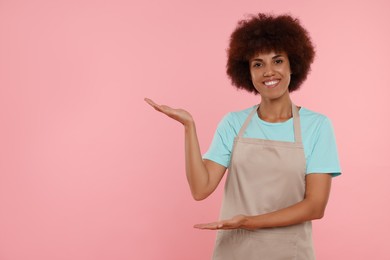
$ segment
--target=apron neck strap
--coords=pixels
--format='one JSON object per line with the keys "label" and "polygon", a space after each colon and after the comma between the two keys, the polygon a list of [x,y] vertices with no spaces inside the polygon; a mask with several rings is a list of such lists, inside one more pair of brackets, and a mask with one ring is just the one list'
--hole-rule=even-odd
{"label": "apron neck strap", "polygon": [[257,111],[259,107],[259,105],[256,105],[256,106],[250,113],[245,121],[238,134],[238,137],[243,137],[244,133],[252,118]]}
{"label": "apron neck strap", "polygon": [[293,122],[294,134],[295,142],[298,143],[302,143],[301,129],[300,124],[300,117],[298,107],[294,104],[292,102],[292,106]]}
{"label": "apron neck strap", "polygon": [[[292,104],[293,123],[295,142],[298,143],[302,143],[302,138],[301,134],[300,121],[299,111],[296,105],[292,103]],[[259,107],[259,105],[257,105],[250,113],[245,121],[238,134],[238,137],[243,137],[245,131],[255,113],[257,113],[257,111]]]}

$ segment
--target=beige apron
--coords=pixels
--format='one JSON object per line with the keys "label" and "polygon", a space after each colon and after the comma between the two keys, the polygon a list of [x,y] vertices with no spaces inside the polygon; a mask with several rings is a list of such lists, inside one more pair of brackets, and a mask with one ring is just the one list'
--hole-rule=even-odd
{"label": "beige apron", "polygon": [[[298,108],[293,103],[292,107],[295,142],[277,141],[243,137],[245,130],[257,110],[258,106],[250,113],[234,142],[230,167],[225,186],[225,190],[220,219],[228,219],[240,214],[249,215],[257,215],[275,211],[295,204],[303,200],[305,191],[305,180],[306,164],[302,141]],[[260,229],[252,231],[242,229],[232,230],[218,230],[213,259],[218,260],[311,260],[315,259],[311,235],[311,221],[300,224],[284,227]]]}

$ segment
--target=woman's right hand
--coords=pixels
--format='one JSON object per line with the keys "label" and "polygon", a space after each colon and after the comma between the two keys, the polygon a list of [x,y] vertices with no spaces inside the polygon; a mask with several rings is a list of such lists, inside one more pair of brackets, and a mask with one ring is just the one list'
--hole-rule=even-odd
{"label": "woman's right hand", "polygon": [[185,126],[185,158],[187,179],[194,199],[197,200],[202,200],[206,198],[215,190],[223,176],[226,169],[225,167],[215,162],[208,160],[203,161],[196,132],[194,121],[190,113],[182,109],[174,109],[165,105],[159,105],[145,97],[145,101],[156,110],[172,118],[181,123]]}
{"label": "woman's right hand", "polygon": [[161,105],[157,104],[153,101],[151,99],[145,98],[144,100],[151,106],[156,110],[164,114],[181,123],[185,126],[188,126],[194,123],[193,119],[190,113],[183,109],[175,109],[165,105]]}

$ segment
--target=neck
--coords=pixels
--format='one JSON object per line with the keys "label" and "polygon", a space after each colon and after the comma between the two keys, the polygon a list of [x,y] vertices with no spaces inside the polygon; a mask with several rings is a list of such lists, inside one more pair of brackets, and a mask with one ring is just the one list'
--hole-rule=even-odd
{"label": "neck", "polygon": [[269,122],[282,122],[287,120],[291,118],[292,116],[292,102],[288,95],[286,99],[280,100],[262,100],[259,107],[258,112],[259,117],[263,120]]}

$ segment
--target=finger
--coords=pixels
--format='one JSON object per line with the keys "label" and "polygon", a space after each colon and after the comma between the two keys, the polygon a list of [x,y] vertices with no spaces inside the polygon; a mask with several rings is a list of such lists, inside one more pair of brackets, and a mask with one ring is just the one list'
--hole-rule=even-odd
{"label": "finger", "polygon": [[151,106],[155,108],[160,106],[157,104],[152,100],[148,98],[144,98],[144,102],[145,101]]}
{"label": "finger", "polygon": [[201,227],[195,227],[195,228],[203,230],[218,230],[218,227],[214,226],[203,226]]}
{"label": "finger", "polygon": [[194,225],[194,228],[200,229],[204,229],[215,230],[223,227],[222,223],[218,222],[211,222],[213,223],[208,223],[198,224]]}
{"label": "finger", "polygon": [[209,227],[209,223],[201,223],[203,224],[198,224],[194,225],[194,228],[201,229],[205,229],[208,225]]}
{"label": "finger", "polygon": [[225,230],[236,229],[237,227],[237,226],[234,222],[230,221],[219,221],[221,222],[217,222],[205,224],[200,224],[200,226],[195,228],[205,229],[214,230],[218,230],[220,229]]}
{"label": "finger", "polygon": [[163,113],[168,114],[172,113],[172,109],[173,110],[171,107],[164,105],[160,105],[156,103],[152,100],[148,98],[144,98],[144,100],[156,110]]}
{"label": "finger", "polygon": [[144,98],[144,102],[145,101],[149,104],[151,105],[155,103],[154,101],[148,98]]}
{"label": "finger", "polygon": [[161,107],[159,108],[167,112],[172,112],[174,109],[166,105],[162,105],[158,106]]}
{"label": "finger", "polygon": [[151,100],[147,98],[143,99],[151,106],[156,110],[163,113],[167,114],[167,109],[169,108],[168,106],[160,105]]}
{"label": "finger", "polygon": [[209,229],[215,226],[216,225],[212,225],[212,223],[205,223],[201,224],[198,224],[194,225],[194,228],[203,229]]}

